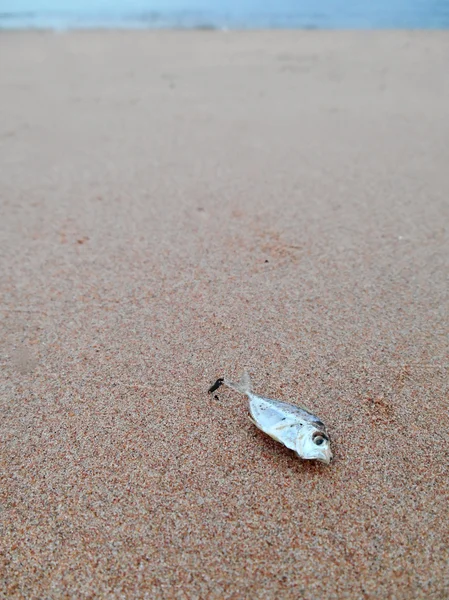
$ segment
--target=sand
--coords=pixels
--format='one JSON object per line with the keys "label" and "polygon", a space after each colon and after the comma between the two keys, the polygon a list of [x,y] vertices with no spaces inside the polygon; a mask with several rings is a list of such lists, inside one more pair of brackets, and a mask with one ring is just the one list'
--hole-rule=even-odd
{"label": "sand", "polygon": [[[0,34],[1,384],[3,598],[287,599],[447,599],[449,595],[448,371],[449,193],[449,32],[420,32],[176,32],[4,33]],[[330,467],[303,460],[256,430],[247,418],[245,397],[222,388],[214,399],[205,392],[218,376],[237,377],[245,366],[251,371],[256,392],[307,405],[328,425],[336,459]]]}

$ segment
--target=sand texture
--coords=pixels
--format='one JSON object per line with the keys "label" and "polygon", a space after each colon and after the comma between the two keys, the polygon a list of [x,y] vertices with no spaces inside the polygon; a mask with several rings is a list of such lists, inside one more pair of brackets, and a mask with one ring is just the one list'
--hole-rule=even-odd
{"label": "sand texture", "polygon": [[[448,414],[449,214],[449,33],[229,32],[0,33],[0,181],[1,331],[2,597],[34,599],[77,598],[220,599],[349,599],[449,599],[449,418]],[[211,398],[206,389],[219,376],[237,377],[246,365],[259,393],[307,405],[328,425],[336,461],[329,467],[300,460],[249,423],[245,397],[223,387]]]}

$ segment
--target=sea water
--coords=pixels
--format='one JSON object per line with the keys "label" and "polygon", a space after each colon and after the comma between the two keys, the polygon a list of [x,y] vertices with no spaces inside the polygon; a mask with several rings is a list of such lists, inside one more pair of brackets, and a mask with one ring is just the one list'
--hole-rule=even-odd
{"label": "sea water", "polygon": [[0,0],[0,28],[47,28],[56,29],[79,28],[193,28],[216,29],[255,29],[278,28],[326,29],[347,28],[380,29],[393,28],[432,29],[449,28],[449,0],[223,0]]}

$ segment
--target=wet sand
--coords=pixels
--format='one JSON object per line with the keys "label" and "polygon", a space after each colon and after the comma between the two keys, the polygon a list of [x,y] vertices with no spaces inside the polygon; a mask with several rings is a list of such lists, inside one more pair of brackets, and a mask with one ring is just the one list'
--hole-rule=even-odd
{"label": "wet sand", "polygon": [[[10,598],[325,599],[445,599],[449,597],[448,447],[449,115],[449,34],[443,32],[91,33],[0,33],[1,360],[2,518],[3,557],[2,594]],[[256,430],[247,418],[245,398],[221,387],[214,399],[205,392],[218,376],[237,377],[245,366],[251,371],[256,391],[308,406],[328,425],[336,459],[330,467],[303,461]]]}

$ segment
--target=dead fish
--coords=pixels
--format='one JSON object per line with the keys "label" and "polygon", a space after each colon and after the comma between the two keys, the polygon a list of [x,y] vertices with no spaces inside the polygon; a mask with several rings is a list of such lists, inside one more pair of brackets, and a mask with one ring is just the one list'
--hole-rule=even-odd
{"label": "dead fish", "polygon": [[329,465],[333,458],[330,445],[330,439],[326,431],[325,425],[314,415],[306,409],[289,403],[257,395],[252,390],[251,378],[245,370],[239,382],[235,383],[223,378],[218,379],[209,390],[211,394],[223,384],[246,395],[249,399],[250,420],[262,431],[295,452],[300,458],[317,460]]}

